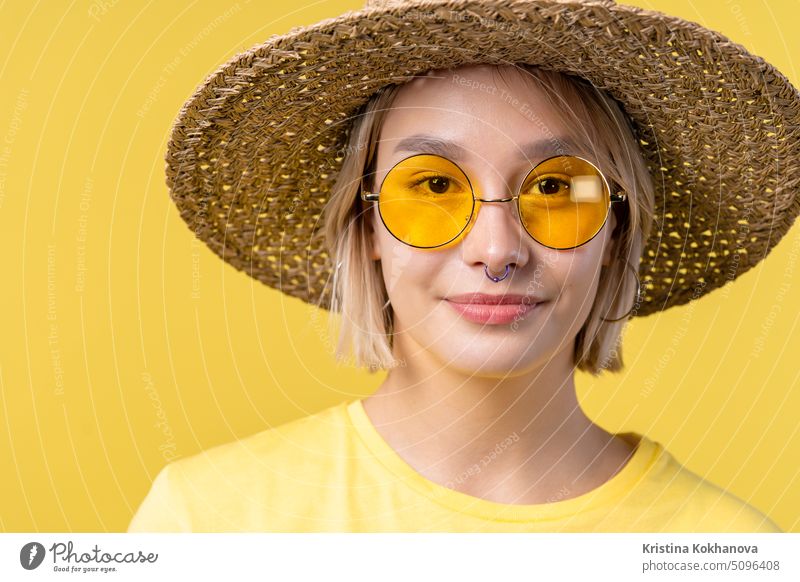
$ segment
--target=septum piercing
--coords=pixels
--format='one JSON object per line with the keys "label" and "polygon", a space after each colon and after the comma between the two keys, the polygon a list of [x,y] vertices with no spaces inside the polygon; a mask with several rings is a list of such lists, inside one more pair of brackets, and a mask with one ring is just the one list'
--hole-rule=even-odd
{"label": "septum piercing", "polygon": [[488,265],[485,265],[485,272],[487,277],[496,283],[505,279],[507,276],[509,272],[509,266],[507,263],[504,275],[500,277],[496,277],[492,275],[489,274],[488,269]]}

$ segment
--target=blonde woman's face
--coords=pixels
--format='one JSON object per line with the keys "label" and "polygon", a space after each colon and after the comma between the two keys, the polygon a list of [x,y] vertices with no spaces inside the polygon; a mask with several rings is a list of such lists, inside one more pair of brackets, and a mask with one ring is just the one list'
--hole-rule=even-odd
{"label": "blonde woman's face", "polygon": [[[571,250],[553,250],[534,241],[520,223],[514,202],[482,204],[470,231],[456,244],[436,249],[411,248],[391,235],[381,220],[376,203],[371,208],[373,258],[379,260],[394,313],[396,356],[413,359],[421,352],[429,352],[443,365],[482,375],[524,374],[543,364],[557,352],[573,350],[574,339],[587,318],[596,295],[601,266],[609,261],[614,218],[612,212],[603,228],[590,242]],[[457,143],[461,153],[446,156],[461,167],[482,198],[492,200],[511,197],[533,165],[551,155],[567,153],[565,143],[574,133],[556,122],[545,96],[511,75],[507,84],[484,66],[471,66],[418,78],[401,88],[391,110],[387,114],[379,139],[375,180],[376,189],[393,165],[415,153],[432,153],[427,145],[405,149],[400,143],[416,135]],[[515,319],[500,324],[496,318],[478,323],[453,305],[452,297],[469,293],[522,295],[529,309],[513,306]],[[526,160],[520,153],[523,146],[536,142],[539,148]],[[485,265],[491,274],[502,276],[508,264],[509,275],[497,283],[486,277]]]}

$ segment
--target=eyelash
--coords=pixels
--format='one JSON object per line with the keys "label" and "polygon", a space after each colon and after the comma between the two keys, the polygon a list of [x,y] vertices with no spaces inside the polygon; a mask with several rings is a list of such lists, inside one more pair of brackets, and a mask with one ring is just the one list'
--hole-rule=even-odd
{"label": "eyelash", "polygon": [[[442,178],[453,181],[453,179],[447,176],[441,175],[434,175],[432,176],[424,177],[414,182],[412,186],[417,187],[426,182],[433,179],[438,178]],[[554,180],[567,187],[569,187],[569,184],[563,180],[556,178],[546,176],[542,178],[536,183],[540,183],[546,180]]]}
{"label": "eyelash", "polygon": [[413,187],[416,187],[427,181],[438,178],[442,178],[453,181],[453,179],[447,176],[441,175],[434,175],[432,176],[428,176],[424,178],[422,178],[413,183]]}

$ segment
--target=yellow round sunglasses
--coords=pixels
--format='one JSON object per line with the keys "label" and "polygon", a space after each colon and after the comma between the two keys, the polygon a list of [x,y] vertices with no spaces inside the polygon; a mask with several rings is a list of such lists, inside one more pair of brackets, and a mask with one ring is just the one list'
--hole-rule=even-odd
{"label": "yellow round sunglasses", "polygon": [[607,179],[593,163],[576,155],[557,155],[541,161],[526,175],[515,197],[487,200],[476,196],[470,180],[457,164],[441,156],[433,154],[415,154],[396,163],[382,181],[379,192],[364,192],[362,177],[361,200],[377,202],[381,220],[392,235],[400,241],[413,247],[430,249],[456,243],[469,231],[476,218],[480,204],[516,201],[519,219],[532,239],[547,247],[559,250],[576,248],[590,241],[604,227],[612,203],[626,201],[627,195],[615,184],[613,193]]}

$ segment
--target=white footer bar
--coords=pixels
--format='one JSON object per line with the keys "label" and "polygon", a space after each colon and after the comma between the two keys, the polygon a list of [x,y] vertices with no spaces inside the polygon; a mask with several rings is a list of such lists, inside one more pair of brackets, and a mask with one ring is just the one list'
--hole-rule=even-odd
{"label": "white footer bar", "polygon": [[385,533],[343,534],[339,533],[121,534],[0,533],[0,580],[186,580],[257,580],[303,581],[324,580],[420,582],[433,579],[467,581],[573,579],[627,581],[651,580],[795,582],[800,580],[800,534],[519,534],[437,533],[425,534]]}

